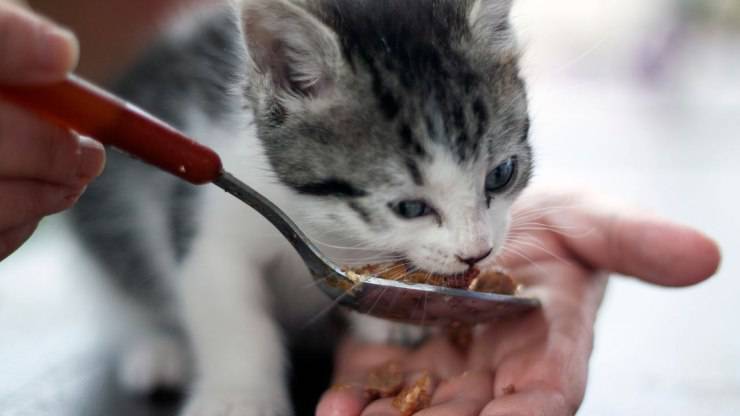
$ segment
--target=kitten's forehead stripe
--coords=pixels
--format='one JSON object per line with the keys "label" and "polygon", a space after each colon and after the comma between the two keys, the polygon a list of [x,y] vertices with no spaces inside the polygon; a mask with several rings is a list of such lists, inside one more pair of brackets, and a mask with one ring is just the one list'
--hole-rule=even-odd
{"label": "kitten's forehead stripe", "polygon": [[466,128],[466,119],[465,114],[462,103],[458,102],[455,105],[452,112],[452,120],[453,126],[456,131],[463,132]]}
{"label": "kitten's forehead stripe", "polygon": [[346,181],[335,178],[331,178],[320,182],[310,183],[291,186],[298,192],[302,194],[317,196],[325,196],[348,197],[353,198],[367,196],[367,192],[358,188]]}
{"label": "kitten's forehead stripe", "polygon": [[399,128],[399,135],[401,139],[401,147],[405,152],[410,153],[418,157],[426,157],[426,152],[421,142],[417,139],[408,123],[402,122]]}
{"label": "kitten's forehead stripe", "polygon": [[477,128],[476,135],[481,136],[487,131],[488,127],[488,112],[482,98],[477,96],[473,104],[473,113],[477,119],[478,123]]}
{"label": "kitten's forehead stripe", "polygon": [[407,168],[412,179],[417,186],[424,186],[424,180],[418,165],[415,160],[408,158],[405,162]]}
{"label": "kitten's forehead stripe", "polygon": [[407,123],[401,123],[401,126],[399,130],[400,135],[402,140],[402,147],[408,149],[412,147],[414,139],[413,134],[410,127]]}
{"label": "kitten's forehead stripe", "polygon": [[366,56],[362,56],[372,77],[372,84],[373,92],[377,99],[380,108],[386,118],[392,120],[398,115],[401,105],[400,101],[392,94],[392,89],[385,85],[383,76],[376,66],[376,64]]}

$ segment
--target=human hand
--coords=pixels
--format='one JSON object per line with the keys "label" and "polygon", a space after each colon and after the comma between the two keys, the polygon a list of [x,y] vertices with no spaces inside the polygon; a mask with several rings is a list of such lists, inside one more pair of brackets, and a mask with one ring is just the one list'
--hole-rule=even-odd
{"label": "human hand", "polygon": [[[105,157],[102,145],[41,121],[0,100],[0,261],[8,256],[31,235],[42,218],[70,207],[75,203],[88,183],[102,171]],[[72,34],[10,2],[0,0],[0,85],[23,85],[49,83],[61,80],[75,66],[78,55],[77,42]]]}
{"label": "human hand", "polygon": [[592,351],[593,327],[610,272],[637,277],[647,282],[667,286],[685,286],[697,283],[713,275],[719,264],[719,250],[715,243],[694,230],[609,205],[594,197],[577,194],[534,193],[526,194],[514,209],[511,238],[499,261],[542,300],[542,309],[519,318],[495,323],[479,328],[468,352],[459,352],[443,338],[436,338],[414,351],[394,347],[362,344],[347,339],[340,348],[336,360],[335,381],[343,386],[326,392],[317,411],[317,416],[365,416],[398,415],[389,398],[368,403],[362,387],[370,370],[388,361],[397,361],[408,375],[423,370],[430,370],[440,381],[433,395],[432,406],[417,414],[425,416],[573,415],[581,404],[585,390],[589,357]]}

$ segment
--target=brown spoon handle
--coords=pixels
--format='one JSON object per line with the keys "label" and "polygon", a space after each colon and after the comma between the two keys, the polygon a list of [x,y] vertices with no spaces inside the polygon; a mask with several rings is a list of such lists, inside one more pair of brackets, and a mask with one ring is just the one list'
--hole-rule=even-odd
{"label": "brown spoon handle", "polygon": [[146,162],[194,184],[203,184],[211,182],[222,174],[222,164],[218,155],[213,150],[194,141],[172,127],[131,104],[71,74],[66,80],[54,84],[39,86],[0,86],[0,97],[30,111],[51,122],[97,140],[106,145],[112,146]]}

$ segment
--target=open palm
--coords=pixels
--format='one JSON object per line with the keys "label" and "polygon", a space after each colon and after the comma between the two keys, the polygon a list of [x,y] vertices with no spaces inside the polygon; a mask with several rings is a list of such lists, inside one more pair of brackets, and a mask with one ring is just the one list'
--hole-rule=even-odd
{"label": "open palm", "polygon": [[593,327],[606,285],[608,274],[613,272],[636,277],[651,283],[668,286],[687,286],[701,281],[715,273],[719,263],[719,251],[715,243],[696,231],[608,204],[595,197],[572,193],[534,192],[527,194],[515,208],[512,236],[499,261],[543,302],[542,309],[518,318],[492,323],[479,328],[468,351],[459,351],[443,337],[434,338],[415,350],[345,341],[337,354],[335,379],[339,387],[326,392],[319,406],[317,416],[365,416],[398,415],[389,398],[369,402],[362,388],[369,370],[390,360],[398,361],[411,380],[421,371],[431,371],[438,381],[430,407],[417,414],[423,416],[573,415],[581,404],[586,384],[588,363],[592,349]]}

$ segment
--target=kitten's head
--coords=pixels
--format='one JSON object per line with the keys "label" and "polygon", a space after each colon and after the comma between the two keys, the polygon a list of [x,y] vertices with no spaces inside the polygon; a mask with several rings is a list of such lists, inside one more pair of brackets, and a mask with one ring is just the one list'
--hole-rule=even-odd
{"label": "kitten's head", "polygon": [[449,274],[463,272],[475,263],[490,263],[508,233],[510,205],[528,181],[532,163],[528,137],[528,117],[524,84],[518,75],[517,56],[509,21],[510,0],[245,0],[242,22],[251,64],[247,92],[256,117],[260,137],[279,180],[305,197],[314,222],[324,231],[349,236],[352,243],[403,255],[423,270]]}

